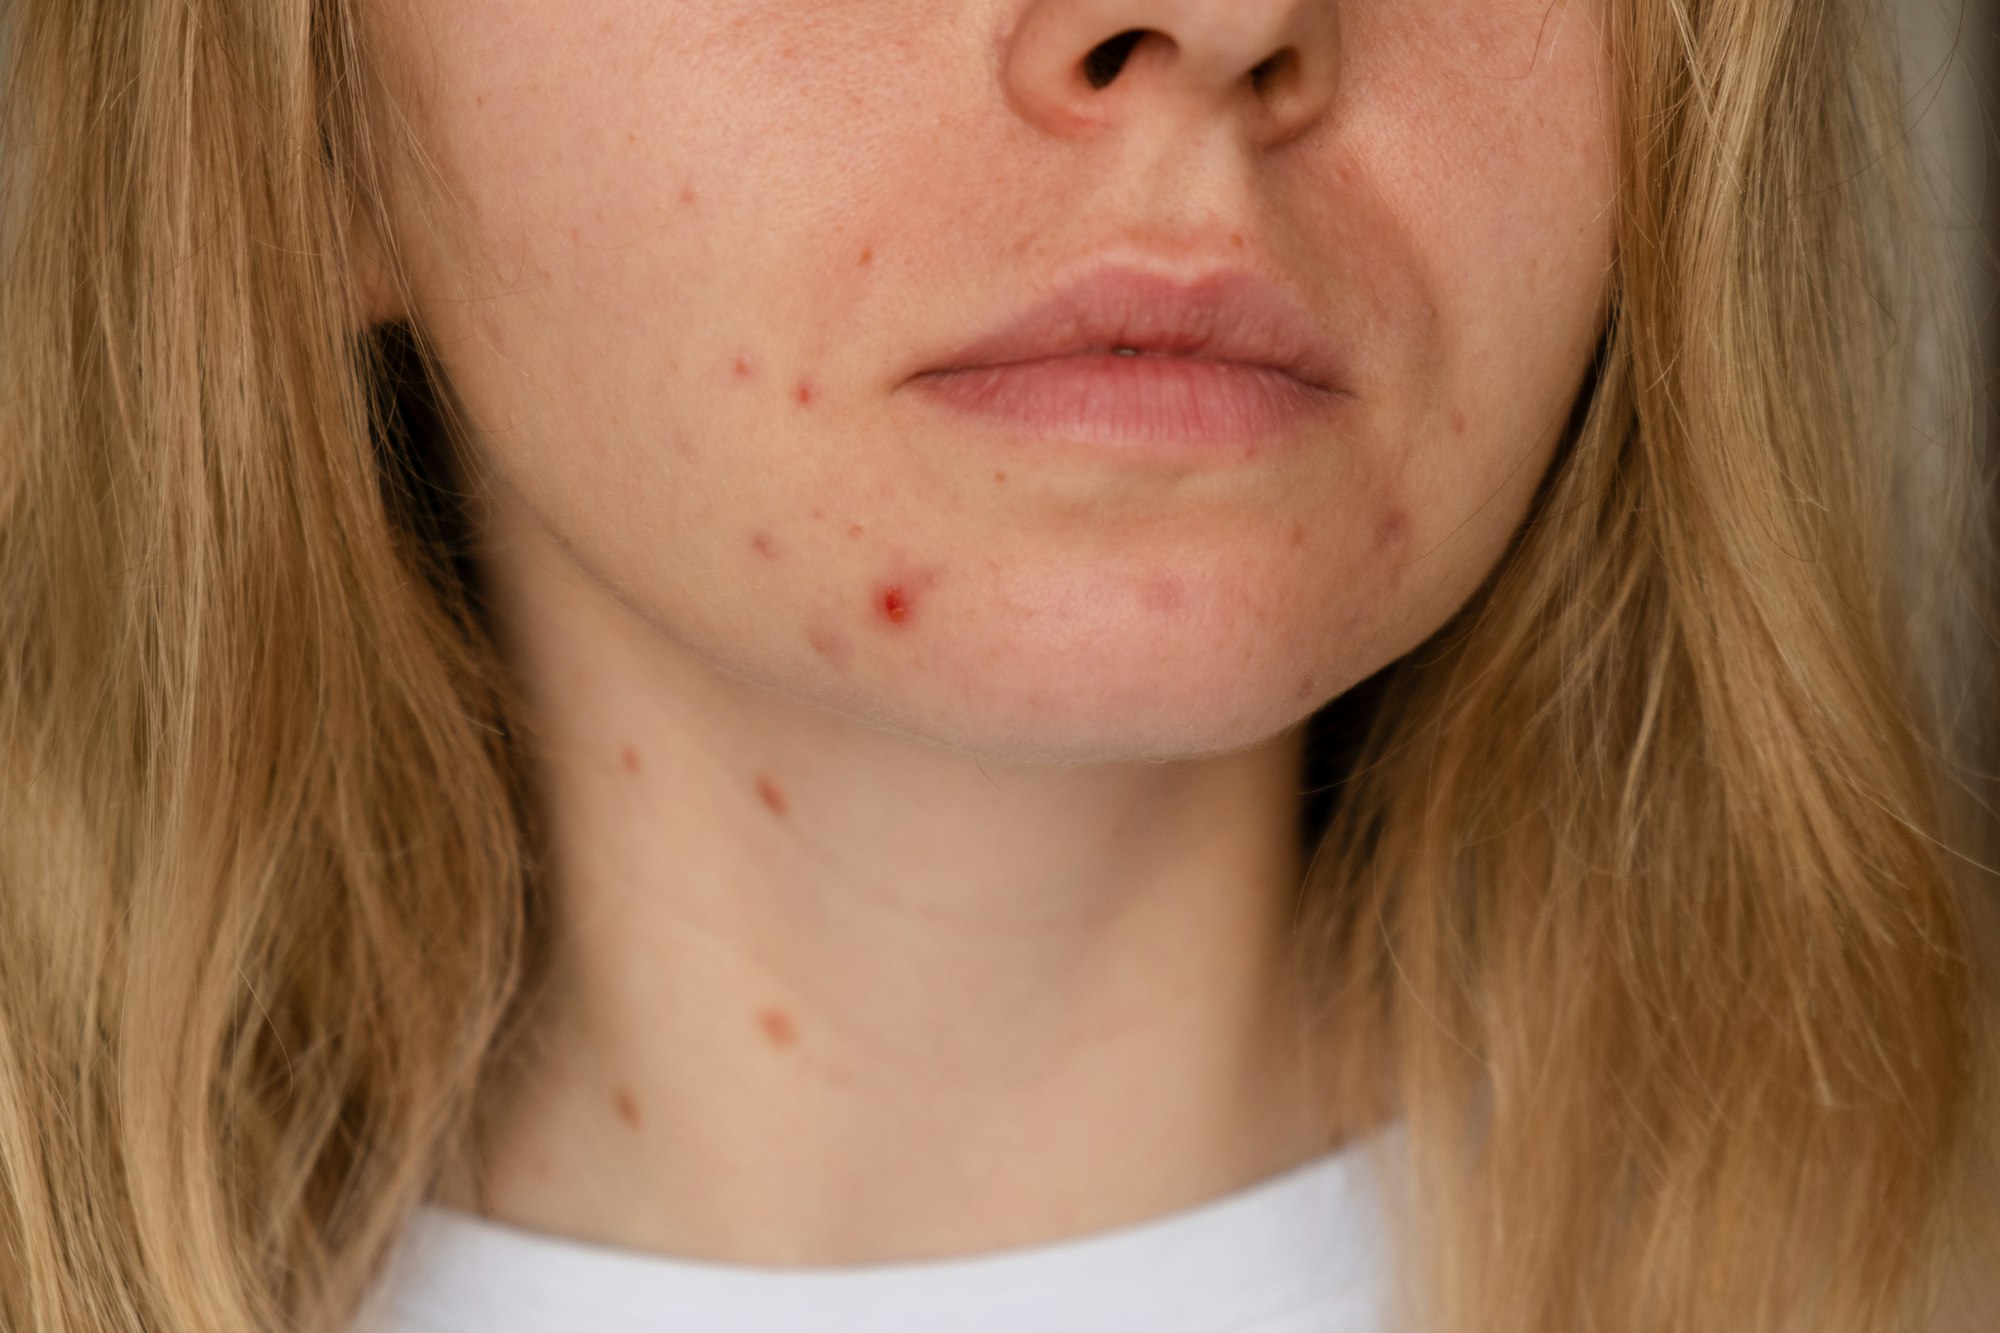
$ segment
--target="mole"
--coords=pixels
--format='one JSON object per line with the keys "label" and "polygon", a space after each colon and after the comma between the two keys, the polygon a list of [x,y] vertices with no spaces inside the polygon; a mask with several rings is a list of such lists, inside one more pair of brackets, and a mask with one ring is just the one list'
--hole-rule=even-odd
{"label": "mole", "polygon": [[756,780],[756,791],[761,802],[773,814],[781,818],[788,815],[790,806],[788,797],[782,788],[769,776],[760,774]]}

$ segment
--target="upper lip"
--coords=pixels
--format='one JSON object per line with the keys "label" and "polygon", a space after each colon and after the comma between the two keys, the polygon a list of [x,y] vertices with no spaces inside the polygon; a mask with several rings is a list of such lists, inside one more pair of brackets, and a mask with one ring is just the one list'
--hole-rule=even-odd
{"label": "upper lip", "polygon": [[1259,366],[1277,370],[1315,389],[1346,392],[1346,359],[1324,327],[1286,289],[1243,270],[1224,270],[1188,282],[1123,265],[1096,269],[974,341],[925,366],[924,375],[1026,363],[1082,354],[1127,351]]}

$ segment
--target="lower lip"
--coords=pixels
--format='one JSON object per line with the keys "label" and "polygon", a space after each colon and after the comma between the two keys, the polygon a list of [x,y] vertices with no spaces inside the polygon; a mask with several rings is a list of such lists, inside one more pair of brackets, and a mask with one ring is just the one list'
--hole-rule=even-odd
{"label": "lower lip", "polygon": [[927,373],[913,381],[925,394],[958,411],[1047,436],[1097,443],[1183,444],[1201,447],[1244,447],[1293,433],[1326,413],[1347,395],[1311,385],[1268,366],[1168,355],[1085,354],[1003,365]]}

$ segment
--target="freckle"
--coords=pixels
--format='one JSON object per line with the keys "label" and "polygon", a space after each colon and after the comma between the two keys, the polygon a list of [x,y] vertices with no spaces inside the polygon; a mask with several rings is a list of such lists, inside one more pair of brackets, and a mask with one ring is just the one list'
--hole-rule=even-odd
{"label": "freckle", "polygon": [[877,609],[882,619],[892,625],[900,626],[907,623],[912,609],[908,592],[899,586],[891,586],[882,590],[877,596]]}
{"label": "freckle", "polygon": [[628,1127],[634,1130],[641,1128],[642,1119],[639,1104],[631,1091],[621,1086],[614,1091],[614,1104],[617,1115]]}
{"label": "freckle", "polygon": [[748,352],[737,354],[733,364],[733,372],[736,378],[746,380],[754,378],[757,373],[757,368],[754,360]]}
{"label": "freckle", "polygon": [[629,774],[636,774],[640,771],[641,765],[640,756],[636,749],[630,746],[626,746],[621,749],[620,756],[621,767]]}
{"label": "freckle", "polygon": [[781,818],[788,815],[790,807],[788,796],[777,783],[767,775],[759,774],[756,780],[756,789],[759,799],[771,813]]}
{"label": "freckle", "polygon": [[810,407],[817,398],[818,391],[815,385],[808,379],[802,378],[795,387],[793,395],[796,402],[802,407]]}
{"label": "freckle", "polygon": [[1294,522],[1290,530],[1290,543],[1295,549],[1306,545],[1307,538],[1306,529],[1302,523]]}
{"label": "freckle", "polygon": [[858,539],[864,535],[865,531],[864,525],[858,522],[852,522],[847,526],[846,534],[849,539]]}
{"label": "freckle", "polygon": [[994,475],[994,480],[996,484],[1006,484],[1008,479],[1005,470],[997,470]]}
{"label": "freckle", "polygon": [[758,1011],[757,1020],[766,1038],[774,1047],[789,1048],[797,1044],[798,1038],[796,1025],[791,1015],[782,1008],[771,1006]]}
{"label": "freckle", "polygon": [[1453,433],[1460,435],[1465,433],[1468,423],[1465,414],[1460,411],[1455,411],[1451,417],[1450,425]]}
{"label": "freckle", "polygon": [[864,268],[872,266],[874,259],[874,250],[871,245],[861,250],[858,261],[858,266]]}
{"label": "freckle", "polygon": [[778,555],[777,547],[772,537],[767,533],[759,531],[752,534],[750,540],[750,545],[755,552],[766,559],[776,559]]}
{"label": "freckle", "polygon": [[845,637],[831,630],[819,627],[808,629],[807,639],[810,646],[820,655],[836,665],[844,663],[848,657],[849,646]]}

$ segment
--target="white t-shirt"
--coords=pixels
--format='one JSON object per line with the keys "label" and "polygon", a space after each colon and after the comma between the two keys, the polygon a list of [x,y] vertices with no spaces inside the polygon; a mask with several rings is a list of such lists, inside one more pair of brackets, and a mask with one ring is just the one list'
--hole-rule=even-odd
{"label": "white t-shirt", "polygon": [[1130,1226],[1048,1244],[958,1258],[841,1267],[769,1268],[642,1255],[538,1235],[433,1207],[419,1211],[356,1333],[1088,1333],[1381,1333],[1387,1284],[1378,1170],[1389,1131],[1209,1202]]}

